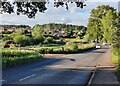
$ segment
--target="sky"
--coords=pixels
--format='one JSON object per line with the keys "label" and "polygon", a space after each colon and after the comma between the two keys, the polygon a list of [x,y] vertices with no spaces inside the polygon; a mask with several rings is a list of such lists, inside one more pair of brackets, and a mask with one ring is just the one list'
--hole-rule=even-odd
{"label": "sky", "polygon": [[113,7],[118,10],[118,7],[120,8],[120,6],[118,6],[118,2],[119,1],[120,1],[120,0],[113,0],[115,1],[111,0],[105,0],[103,3],[103,0],[87,0],[86,3],[87,6],[82,9],[78,8],[77,8],[75,4],[69,4],[69,10],[66,10],[65,7],[63,7],[55,8],[52,1],[48,4],[46,5],[47,7],[47,11],[46,9],[45,13],[37,13],[35,17],[35,18],[30,19],[25,15],[7,14],[3,14],[1,15],[0,13],[0,24],[15,24],[20,25],[18,24],[26,25],[30,25],[32,27],[36,24],[40,24],[55,23],[63,23],[77,25],[82,25],[86,26],[88,22],[88,17],[89,19],[91,10],[95,8],[100,5],[109,5]]}

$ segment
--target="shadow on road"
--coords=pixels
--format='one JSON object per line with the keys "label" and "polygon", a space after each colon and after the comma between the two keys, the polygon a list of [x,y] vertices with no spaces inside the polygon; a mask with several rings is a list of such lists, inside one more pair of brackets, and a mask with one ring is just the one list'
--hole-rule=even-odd
{"label": "shadow on road", "polygon": [[106,53],[103,51],[95,51],[92,53]]}

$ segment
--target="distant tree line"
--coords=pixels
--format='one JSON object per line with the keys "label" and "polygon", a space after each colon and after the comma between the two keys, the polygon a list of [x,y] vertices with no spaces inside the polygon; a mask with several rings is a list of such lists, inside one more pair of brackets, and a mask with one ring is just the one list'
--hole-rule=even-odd
{"label": "distant tree line", "polygon": [[86,31],[87,29],[87,27],[83,26],[74,25],[68,24],[60,24],[52,23],[48,23],[50,24],[45,24],[41,25],[41,28],[46,29],[52,30],[56,30],[63,31],[61,30],[65,31],[69,31],[80,30],[78,31],[82,30]]}
{"label": "distant tree line", "polygon": [[0,25],[0,27],[4,27],[11,28],[13,27],[18,28],[26,28],[30,29],[31,27],[28,25]]}

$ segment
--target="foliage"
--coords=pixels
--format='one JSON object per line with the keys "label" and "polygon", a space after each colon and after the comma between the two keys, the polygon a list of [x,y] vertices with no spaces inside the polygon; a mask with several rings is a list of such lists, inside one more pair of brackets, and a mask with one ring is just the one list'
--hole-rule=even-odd
{"label": "foliage", "polygon": [[[15,14],[20,15],[21,14],[26,15],[30,18],[35,18],[35,16],[37,12],[41,12],[44,13],[45,11],[46,9],[47,11],[46,3],[50,3],[48,2],[50,1],[46,0],[42,2],[40,1],[42,0],[33,1],[35,0],[26,0],[22,1],[16,0],[12,3],[9,2],[5,0],[1,2],[1,6],[2,10],[1,9],[0,13],[7,13],[11,14],[12,13],[17,13]],[[62,1],[60,2],[55,0],[54,3],[54,7],[58,7],[57,8],[60,6],[66,6],[67,11],[68,9],[68,5],[69,1],[65,0],[67,1]],[[81,1],[77,2],[72,2],[70,3],[75,3],[77,7],[82,8],[87,5],[84,4],[84,0]],[[16,10],[17,11],[14,10],[15,8]]]}
{"label": "foliage", "polygon": [[48,37],[45,39],[45,43],[49,43],[47,44],[52,43],[54,42],[52,41],[54,41],[52,37]]}
{"label": "foliage", "polygon": [[104,38],[104,42],[106,42],[112,44],[112,37],[114,32],[116,28],[114,27],[116,27],[115,22],[115,21],[117,17],[117,12],[115,11],[116,12],[112,12],[111,10],[107,12],[105,16],[103,16],[103,18],[101,22],[102,22],[103,27],[102,31],[103,31],[104,36],[103,40]]}
{"label": "foliage", "polygon": [[113,33],[112,36],[112,43],[113,47],[112,52],[113,50],[113,56],[116,56],[118,61],[118,64],[120,64],[120,12],[118,12],[118,15],[116,16],[118,16],[115,22],[115,24],[116,28],[115,28]]}
{"label": "foliage", "polygon": [[6,68],[12,67],[24,64],[29,63],[38,62],[36,61],[40,61],[44,58],[40,55],[39,54],[39,53],[34,52],[20,51],[14,51],[6,50],[8,51],[3,50],[1,51],[2,55],[2,63],[3,69]]}
{"label": "foliage", "polygon": [[30,52],[18,51],[17,50],[15,51],[5,50],[3,50],[1,51],[3,59],[5,57],[13,57],[17,56],[18,57],[30,55],[36,55],[36,53],[34,52]]}
{"label": "foliage", "polygon": [[90,47],[83,48],[79,49],[81,48],[78,49],[74,48],[76,49],[72,49],[64,48],[64,51],[62,48],[60,49],[46,48],[42,48],[38,50],[40,54],[65,54],[78,53],[89,50],[95,48],[95,46],[88,46]]}
{"label": "foliage", "polygon": [[40,54],[44,54],[53,53],[53,48],[41,48],[39,51]]}
{"label": "foliage", "polygon": [[101,42],[102,40],[108,42],[112,43],[111,42],[112,38],[110,37],[114,28],[114,21],[116,18],[116,13],[117,15],[116,9],[113,9],[115,8],[108,6],[110,5],[100,5],[102,6],[98,6],[95,10],[94,8],[91,12],[91,17],[90,15],[88,26],[87,37],[90,37],[86,39],[90,39],[95,40],[97,39],[97,41]]}
{"label": "foliage", "polygon": [[34,39],[34,43],[36,44],[43,43],[44,39],[43,35],[44,31],[43,30],[39,24],[36,24],[33,29],[32,31],[32,35]]}
{"label": "foliage", "polygon": [[13,39],[15,43],[20,44],[22,46],[30,45],[31,39],[30,37],[23,35],[16,35]]}
{"label": "foliage", "polygon": [[73,50],[75,49],[75,50],[79,49],[77,44],[75,43],[71,45]]}
{"label": "foliage", "polygon": [[0,27],[9,28],[14,28],[12,27],[21,28],[27,28],[29,29],[32,28],[28,25],[0,25]]}
{"label": "foliage", "polygon": [[67,42],[65,46],[67,50],[68,49],[71,50],[75,50],[79,49],[78,45],[76,44],[78,43],[68,42]]}
{"label": "foliage", "polygon": [[74,31],[80,31],[81,30],[86,31],[87,29],[87,27],[83,26],[74,25],[70,24],[60,24],[54,23],[50,23],[48,24],[44,24],[40,26],[44,29],[53,30],[54,31],[55,30],[59,31],[57,30],[62,31],[62,30],[65,31],[69,32]]}
{"label": "foliage", "polygon": [[120,66],[117,66],[116,69],[116,76],[117,74],[119,81],[120,79]]}
{"label": "foliage", "polygon": [[60,44],[64,45],[66,42],[62,39],[58,40],[55,40],[54,43],[56,44]]}
{"label": "foliage", "polygon": [[37,44],[43,43],[44,41],[44,37],[42,36],[36,36],[35,38],[34,36],[33,43],[34,45]]}
{"label": "foliage", "polygon": [[13,40],[13,38],[9,36],[4,36],[6,37],[2,37],[2,41],[11,40]]}
{"label": "foliage", "polygon": [[38,37],[42,35],[43,35],[43,30],[39,24],[36,24],[33,28],[32,33],[33,38],[34,37]]}

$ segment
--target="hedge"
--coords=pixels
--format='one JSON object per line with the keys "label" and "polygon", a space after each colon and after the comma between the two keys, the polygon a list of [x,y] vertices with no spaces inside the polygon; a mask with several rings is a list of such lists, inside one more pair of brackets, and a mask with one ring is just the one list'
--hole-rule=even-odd
{"label": "hedge", "polygon": [[19,65],[32,63],[40,61],[44,60],[43,59],[43,57],[38,53],[34,52],[30,52],[16,51],[2,51],[2,68],[4,69],[17,66]]}
{"label": "hedge", "polygon": [[93,47],[90,47],[82,49],[75,49],[71,50],[69,49],[65,49],[63,50],[62,48],[58,50],[51,48],[42,48],[39,50],[37,51],[41,54],[65,54],[78,53],[92,49],[96,48],[94,47],[96,46],[91,46]]}

